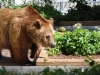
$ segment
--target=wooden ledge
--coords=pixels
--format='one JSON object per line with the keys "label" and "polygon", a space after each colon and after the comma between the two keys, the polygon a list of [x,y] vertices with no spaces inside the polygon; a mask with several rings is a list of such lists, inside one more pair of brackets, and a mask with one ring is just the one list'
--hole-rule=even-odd
{"label": "wooden ledge", "polygon": [[[85,60],[83,59],[52,59],[48,58],[48,51],[46,50],[42,50],[40,54],[38,60],[37,58],[36,65],[39,66],[89,66],[89,63],[85,62]],[[93,59],[97,62],[100,63],[100,59]]]}
{"label": "wooden ledge", "polygon": [[82,23],[82,26],[91,26],[100,25],[100,21],[60,21],[60,24],[58,25],[63,26],[72,26],[77,23]]}

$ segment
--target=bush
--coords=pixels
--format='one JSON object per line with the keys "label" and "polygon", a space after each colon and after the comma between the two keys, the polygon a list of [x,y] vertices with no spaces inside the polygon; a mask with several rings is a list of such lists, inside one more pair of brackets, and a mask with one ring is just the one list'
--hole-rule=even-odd
{"label": "bush", "polygon": [[62,41],[63,39],[62,38],[63,34],[59,32],[56,31],[54,37],[54,39],[57,45],[55,46],[57,47],[52,48],[48,48],[49,51],[48,54],[49,55],[51,56],[61,54],[62,53],[60,49],[61,49],[62,45]]}
{"label": "bush", "polygon": [[97,6],[93,6],[89,12],[88,13],[89,20],[100,20],[100,13],[99,15],[100,11],[100,6],[99,5]]}
{"label": "bush", "polygon": [[[47,5],[43,6],[40,6],[35,4],[33,5],[29,5],[36,9],[41,16],[47,19],[53,18],[54,19],[54,23],[55,25],[58,24],[59,21],[62,20],[63,20],[64,15],[61,15],[63,14],[52,6],[50,5],[45,4]],[[19,9],[24,7],[28,5],[26,4],[24,5],[20,5],[14,6],[14,5],[6,7],[4,8],[8,8]]]}
{"label": "bush", "polygon": [[100,46],[99,47],[100,43],[99,45],[100,41],[99,43],[100,39],[98,38],[100,38],[100,34],[99,33],[95,31],[91,32],[89,30],[80,28],[79,29],[75,29],[72,33],[71,31],[70,35],[67,31],[65,34],[63,37],[64,37],[63,41],[64,41],[63,45],[63,49],[65,49],[65,51],[69,54],[81,55],[85,55],[98,54],[96,53],[100,52],[100,49],[98,49]]}
{"label": "bush", "polygon": [[41,6],[35,5],[33,6],[40,14],[40,15],[47,19],[51,18],[51,16],[54,20],[55,24],[59,22],[63,16],[61,15],[63,14],[52,6],[50,5]]}
{"label": "bush", "polygon": [[[49,53],[53,55],[54,54],[54,55],[58,53],[57,51],[61,52],[60,53],[76,55],[91,55],[100,54],[100,31],[95,31],[97,30],[89,31],[88,29],[76,28],[78,29],[74,29],[71,33],[71,31],[67,31],[61,35],[61,33],[60,32],[56,32],[55,35],[55,39],[54,37],[55,41],[56,39],[57,45],[56,47],[52,49],[52,48],[49,49]],[[55,53],[53,53],[54,51]]]}
{"label": "bush", "polygon": [[84,10],[86,9],[78,10],[77,10],[74,8],[69,9],[67,14],[64,15],[64,20],[67,21],[87,21],[100,20],[100,13],[99,15],[100,11],[100,6],[95,6],[91,7],[89,6],[84,7],[88,9]]}

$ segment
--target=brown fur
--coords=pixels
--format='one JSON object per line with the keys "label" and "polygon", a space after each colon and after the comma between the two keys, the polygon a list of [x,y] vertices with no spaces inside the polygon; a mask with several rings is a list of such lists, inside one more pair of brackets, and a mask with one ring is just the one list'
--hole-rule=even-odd
{"label": "brown fur", "polygon": [[[25,7],[21,9],[17,10],[5,8],[6,9],[0,9],[0,50],[4,48],[10,49],[11,55],[12,58],[16,60],[15,61],[22,63],[27,63],[25,62],[29,61],[27,56],[28,50],[29,49],[31,48],[33,52],[33,55],[35,55],[36,58],[42,47],[42,46],[47,47],[47,46],[54,47],[55,45],[55,43],[53,37],[54,32],[53,27],[53,19],[48,20],[40,16],[38,12],[36,10],[29,6],[28,6],[26,7]],[[36,54],[34,53],[34,49],[32,49],[36,47],[37,46]],[[33,42],[33,46],[32,48],[32,44]],[[0,55],[1,57],[1,53]],[[35,56],[31,56],[33,57]]]}

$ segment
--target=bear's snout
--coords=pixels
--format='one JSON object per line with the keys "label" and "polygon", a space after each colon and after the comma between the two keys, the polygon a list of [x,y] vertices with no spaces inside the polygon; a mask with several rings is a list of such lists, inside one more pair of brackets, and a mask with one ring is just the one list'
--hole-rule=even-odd
{"label": "bear's snout", "polygon": [[54,48],[56,45],[55,41],[52,45],[51,43],[51,48]]}

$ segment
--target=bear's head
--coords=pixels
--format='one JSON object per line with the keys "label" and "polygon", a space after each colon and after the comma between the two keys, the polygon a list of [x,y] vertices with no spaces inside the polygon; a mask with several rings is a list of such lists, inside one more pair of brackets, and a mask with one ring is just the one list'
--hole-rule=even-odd
{"label": "bear's head", "polygon": [[51,47],[52,47],[52,48],[56,46],[56,43],[54,41],[54,33],[53,24],[53,20],[51,17],[50,20],[46,20],[45,18],[45,20],[37,19],[36,20],[32,22],[33,21],[29,22],[28,23],[26,29],[27,27],[26,31],[27,29],[27,35],[30,37],[28,38],[32,38],[31,39],[34,43],[38,43],[45,47],[48,47],[46,46]]}

